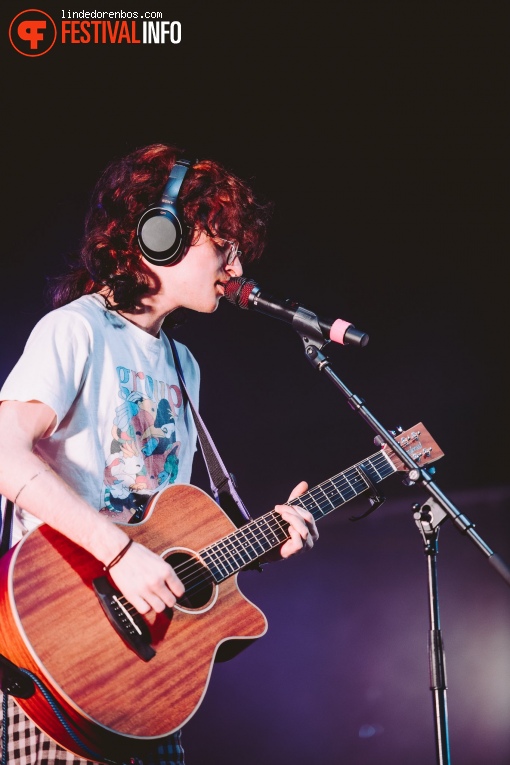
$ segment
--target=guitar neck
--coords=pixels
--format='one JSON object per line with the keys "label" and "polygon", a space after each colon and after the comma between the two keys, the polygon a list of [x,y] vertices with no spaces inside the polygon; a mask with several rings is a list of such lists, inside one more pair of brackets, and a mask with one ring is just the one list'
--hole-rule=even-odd
{"label": "guitar neck", "polygon": [[[199,552],[217,584],[228,578],[272,549],[279,546],[290,537],[288,523],[275,511],[270,511]],[[377,484],[398,470],[383,450],[370,457],[322,483],[295,499],[286,503],[300,506],[310,512],[317,521],[369,489],[370,485],[367,476],[372,484]]]}

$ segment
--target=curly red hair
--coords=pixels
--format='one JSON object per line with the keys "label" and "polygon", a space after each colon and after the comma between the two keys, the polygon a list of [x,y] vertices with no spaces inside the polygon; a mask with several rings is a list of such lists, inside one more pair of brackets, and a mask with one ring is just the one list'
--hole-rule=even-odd
{"label": "curly red hair", "polygon": [[[51,292],[53,307],[61,306],[81,296],[107,288],[116,308],[123,310],[134,310],[149,287],[148,274],[137,242],[136,229],[142,212],[160,200],[171,169],[183,152],[174,146],[163,144],[153,144],[136,150],[109,165],[100,178],[94,191],[85,224],[85,231],[78,257],[68,273],[56,279]],[[220,164],[211,160],[200,160],[194,164],[184,179],[179,196],[185,223],[195,232],[205,231],[210,234],[239,241],[243,263],[254,260],[261,255],[265,241],[267,223],[271,208],[270,204],[257,201],[250,187]]]}

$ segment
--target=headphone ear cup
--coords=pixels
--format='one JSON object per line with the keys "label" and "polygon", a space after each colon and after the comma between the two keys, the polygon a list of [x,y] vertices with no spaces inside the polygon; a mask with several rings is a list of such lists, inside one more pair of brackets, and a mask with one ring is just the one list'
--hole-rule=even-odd
{"label": "headphone ear cup", "polygon": [[170,208],[154,207],[146,211],[140,218],[137,229],[138,242],[144,258],[155,265],[173,265],[179,260],[184,248],[184,233],[181,222]]}
{"label": "headphone ear cup", "polygon": [[183,223],[182,212],[179,208],[178,199],[182,183],[191,165],[189,160],[182,159],[176,161],[172,168],[159,204],[147,209],[140,217],[137,228],[138,243],[144,258],[151,263],[157,265],[169,266],[178,262],[186,250],[187,232]]}

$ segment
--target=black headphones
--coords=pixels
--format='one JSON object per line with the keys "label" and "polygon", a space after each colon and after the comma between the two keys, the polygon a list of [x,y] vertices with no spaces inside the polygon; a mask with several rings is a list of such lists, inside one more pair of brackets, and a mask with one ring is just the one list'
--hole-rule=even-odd
{"label": "black headphones", "polygon": [[173,166],[159,204],[148,209],[141,215],[137,228],[138,243],[144,258],[154,265],[170,266],[178,262],[182,256],[188,241],[188,233],[187,228],[184,224],[181,211],[178,205],[178,196],[185,176],[192,164],[190,160],[180,159]]}

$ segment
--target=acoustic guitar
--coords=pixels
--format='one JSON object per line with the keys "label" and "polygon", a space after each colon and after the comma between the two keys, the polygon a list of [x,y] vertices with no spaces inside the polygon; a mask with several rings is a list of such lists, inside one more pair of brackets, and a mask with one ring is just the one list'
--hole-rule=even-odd
{"label": "acoustic guitar", "polygon": [[[96,558],[44,523],[32,531],[0,561],[0,654],[36,677],[35,694],[16,700],[38,727],[62,746],[81,757],[107,763],[128,761],[131,756],[143,757],[144,749],[183,726],[197,710],[205,695],[214,661],[229,659],[268,630],[265,615],[241,594],[237,584],[238,572],[289,538],[288,525],[276,511],[268,512],[238,529],[208,495],[192,485],[172,485],[153,497],[141,522],[135,525],[122,524],[128,536],[169,561],[187,589],[173,609],[168,609],[148,623],[115,588]],[[291,503],[308,509],[317,521],[395,473],[407,469],[388,444],[383,446],[377,453],[306,492]],[[397,436],[398,441],[420,466],[426,466],[444,455],[421,423]]]}

